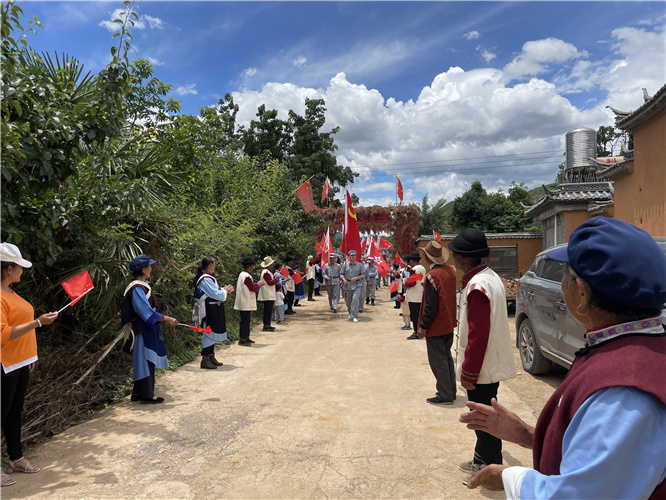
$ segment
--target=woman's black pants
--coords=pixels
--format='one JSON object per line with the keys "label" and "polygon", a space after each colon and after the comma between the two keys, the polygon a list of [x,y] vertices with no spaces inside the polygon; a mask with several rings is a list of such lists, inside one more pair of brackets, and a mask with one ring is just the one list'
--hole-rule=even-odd
{"label": "woman's black pants", "polygon": [[2,431],[5,437],[9,460],[15,461],[23,457],[21,438],[21,417],[29,381],[29,367],[25,366],[6,374],[3,367],[1,373],[1,421]]}

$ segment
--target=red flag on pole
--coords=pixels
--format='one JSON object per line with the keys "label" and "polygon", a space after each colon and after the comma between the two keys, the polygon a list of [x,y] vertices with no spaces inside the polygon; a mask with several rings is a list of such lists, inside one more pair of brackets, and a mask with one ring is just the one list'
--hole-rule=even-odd
{"label": "red flag on pole", "polygon": [[390,293],[394,293],[397,292],[399,283],[398,282],[396,279],[389,287],[389,291]]}
{"label": "red flag on pole", "polygon": [[325,202],[324,201],[328,196],[329,190],[330,192],[331,185],[328,177],[326,177],[325,183],[324,183],[322,192],[321,203]]}
{"label": "red flag on pole", "polygon": [[310,181],[309,179],[296,189],[296,193],[298,197],[301,202],[306,213],[310,212],[314,209],[313,196]]}
{"label": "red flag on pole", "polygon": [[402,267],[402,261],[398,253],[396,251],[395,256],[395,260],[396,264],[400,267]]}
{"label": "red flag on pole", "polygon": [[351,250],[355,250],[359,256],[362,254],[360,236],[358,227],[358,223],[349,191],[347,189],[346,194],[345,230],[345,248],[344,250],[346,254]]}
{"label": "red flag on pole", "polygon": [[393,246],[390,242],[382,237],[380,237],[379,240],[378,245],[380,249],[385,249],[392,248]]}
{"label": "red flag on pole", "polygon": [[75,301],[80,298],[94,287],[91,277],[87,271],[83,271],[61,284],[62,286],[71,299]]}
{"label": "red flag on pole", "polygon": [[325,239],[324,247],[322,249],[322,256],[323,254],[326,258],[328,256],[324,254],[330,254],[333,250],[333,248],[332,243],[330,237],[330,227],[329,227],[326,234]]}
{"label": "red flag on pole", "polygon": [[441,235],[435,231],[433,229],[433,236],[434,240],[439,241],[437,242],[441,243]]}
{"label": "red flag on pole", "polygon": [[186,324],[179,323],[178,325],[180,326],[184,326],[188,328],[208,334],[212,333],[211,327],[207,326],[206,328],[202,328]]}
{"label": "red flag on pole", "polygon": [[415,283],[422,280],[423,278],[423,274],[421,273],[416,273],[411,275],[407,278],[406,283]]}
{"label": "red flag on pole", "polygon": [[401,203],[403,200],[403,188],[400,179],[396,176],[395,175],[396,181],[396,189],[397,195]]}

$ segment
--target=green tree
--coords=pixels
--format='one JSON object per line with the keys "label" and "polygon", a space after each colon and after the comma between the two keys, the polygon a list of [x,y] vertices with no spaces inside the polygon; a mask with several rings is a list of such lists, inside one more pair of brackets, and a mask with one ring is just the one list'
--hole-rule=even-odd
{"label": "green tree", "polygon": [[445,209],[446,201],[444,198],[440,198],[434,205],[430,205],[428,194],[426,194],[423,199],[419,216],[419,218],[422,222],[422,227],[420,231],[424,234],[432,234],[434,230],[439,233],[447,232],[448,226],[448,217]]}
{"label": "green tree", "polygon": [[600,126],[596,133],[597,149],[597,157],[610,157],[620,154],[620,144],[622,140],[625,144],[625,147],[629,150],[633,150],[633,134],[621,130],[617,130],[611,126]]}

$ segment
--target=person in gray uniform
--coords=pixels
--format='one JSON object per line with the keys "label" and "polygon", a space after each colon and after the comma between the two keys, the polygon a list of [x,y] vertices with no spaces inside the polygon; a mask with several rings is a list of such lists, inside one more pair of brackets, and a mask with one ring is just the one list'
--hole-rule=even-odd
{"label": "person in gray uniform", "polygon": [[341,266],[337,261],[337,254],[333,253],[329,253],[329,262],[324,265],[322,271],[328,297],[330,309],[335,313],[337,313],[338,304],[340,297],[340,272]]}
{"label": "person in gray uniform", "polygon": [[357,252],[353,250],[348,251],[349,261],[342,264],[340,275],[343,285],[343,291],[349,315],[349,319],[356,323],[358,319],[359,304],[361,295],[361,291],[364,269],[364,265],[356,261],[356,256]]}
{"label": "person in gray uniform", "polygon": [[368,284],[367,289],[367,294],[365,302],[367,304],[375,305],[375,291],[377,283],[377,279],[379,276],[378,268],[375,266],[373,257],[368,257],[368,268],[366,272],[367,280]]}
{"label": "person in gray uniform", "polygon": [[359,310],[358,308],[359,313],[364,311],[364,304],[366,299],[367,293],[367,289],[368,281],[367,279],[368,265],[361,260],[361,265],[363,266],[362,279],[360,283],[361,293],[359,299]]}

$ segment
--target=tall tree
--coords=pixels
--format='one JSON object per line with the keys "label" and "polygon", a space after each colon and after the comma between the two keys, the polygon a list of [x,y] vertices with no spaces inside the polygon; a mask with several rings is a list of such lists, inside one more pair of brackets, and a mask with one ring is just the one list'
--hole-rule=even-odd
{"label": "tall tree", "polygon": [[423,199],[419,216],[419,220],[421,220],[423,225],[422,224],[421,234],[432,234],[434,230],[439,233],[447,232],[448,226],[448,218],[445,209],[446,201],[444,198],[440,198],[434,205],[430,205],[428,194],[426,194]]}

